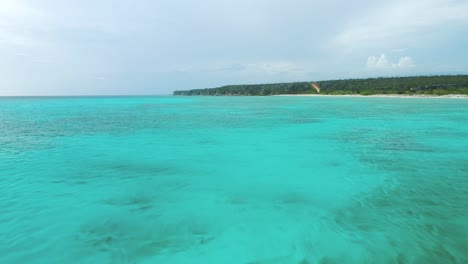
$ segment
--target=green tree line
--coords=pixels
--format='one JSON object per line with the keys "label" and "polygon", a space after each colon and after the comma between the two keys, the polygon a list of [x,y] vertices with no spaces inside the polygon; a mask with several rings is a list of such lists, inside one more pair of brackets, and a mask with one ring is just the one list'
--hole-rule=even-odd
{"label": "green tree line", "polygon": [[405,94],[409,95],[416,94],[434,95],[463,94],[468,95],[468,75],[443,75],[438,76],[393,77],[379,78],[357,79],[330,80],[326,81],[310,82],[279,83],[269,84],[235,85],[229,85],[215,88],[199,89],[180,91],[175,91],[173,95],[180,95],[191,96],[195,95],[210,96],[263,96],[285,94],[315,94],[318,92],[310,86],[313,83],[318,85],[321,89],[320,94],[340,95],[349,94],[371,95],[376,94]]}

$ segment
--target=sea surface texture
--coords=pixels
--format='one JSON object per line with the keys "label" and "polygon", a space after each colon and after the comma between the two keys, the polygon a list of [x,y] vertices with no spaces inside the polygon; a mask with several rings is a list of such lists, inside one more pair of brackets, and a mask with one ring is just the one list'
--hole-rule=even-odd
{"label": "sea surface texture", "polygon": [[270,263],[468,263],[468,99],[416,98],[286,97],[125,97],[117,98],[0,98],[0,263],[181,263],[265,264]]}

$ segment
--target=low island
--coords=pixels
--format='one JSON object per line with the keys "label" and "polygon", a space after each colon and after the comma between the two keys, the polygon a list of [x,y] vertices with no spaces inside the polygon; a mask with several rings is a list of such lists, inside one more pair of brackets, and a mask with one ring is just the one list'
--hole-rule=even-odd
{"label": "low island", "polygon": [[460,97],[464,97],[468,96],[468,75],[440,75],[436,76],[396,77],[357,79],[331,80],[324,81],[262,84],[236,85],[229,85],[215,88],[199,89],[180,91],[175,91],[173,95],[184,96],[259,96],[282,95],[359,95],[366,96],[370,95],[393,96],[441,96],[456,95]]}

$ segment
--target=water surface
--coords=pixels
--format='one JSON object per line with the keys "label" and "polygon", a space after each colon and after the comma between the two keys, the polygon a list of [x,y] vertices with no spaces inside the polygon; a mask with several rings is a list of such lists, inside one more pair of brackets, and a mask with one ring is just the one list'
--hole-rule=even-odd
{"label": "water surface", "polygon": [[468,263],[468,100],[432,98],[254,97],[129,97],[125,98],[16,98],[0,99],[0,263],[299,263]]}

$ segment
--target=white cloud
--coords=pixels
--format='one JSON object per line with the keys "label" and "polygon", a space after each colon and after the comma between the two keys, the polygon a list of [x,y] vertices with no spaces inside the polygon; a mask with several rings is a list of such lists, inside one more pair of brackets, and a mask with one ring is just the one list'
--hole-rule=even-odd
{"label": "white cloud", "polygon": [[408,56],[400,58],[399,63],[398,61],[397,67],[402,68],[406,68],[415,67],[415,65],[412,58]]}
{"label": "white cloud", "polygon": [[367,67],[370,68],[386,68],[390,66],[385,54],[382,54],[380,57],[372,56],[369,57],[367,61]]}
{"label": "white cloud", "polygon": [[398,62],[399,63],[392,63],[388,60],[386,55],[381,53],[380,57],[374,56],[372,56],[368,57],[366,65],[368,69],[402,69],[415,67],[415,65],[412,58],[408,56],[404,57],[401,57]]}
{"label": "white cloud", "polygon": [[433,37],[434,33],[443,26],[462,27],[468,25],[468,1],[446,0],[393,0],[381,5],[373,10],[366,10],[366,13],[350,22],[348,27],[338,34],[334,39],[334,43],[343,48],[347,48],[351,50],[356,48],[365,49],[372,47],[393,47],[402,44],[406,46],[412,43],[417,43],[416,39],[426,37]]}

